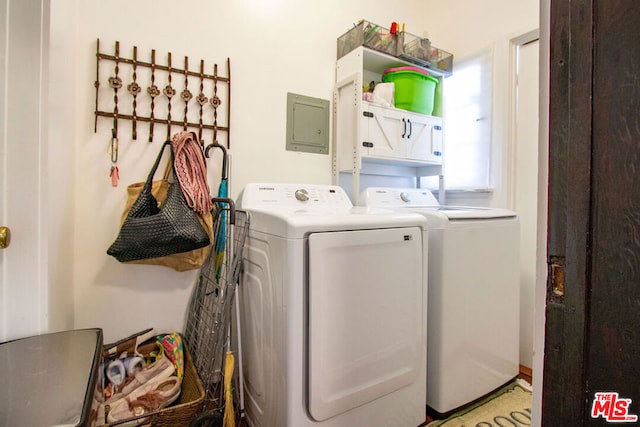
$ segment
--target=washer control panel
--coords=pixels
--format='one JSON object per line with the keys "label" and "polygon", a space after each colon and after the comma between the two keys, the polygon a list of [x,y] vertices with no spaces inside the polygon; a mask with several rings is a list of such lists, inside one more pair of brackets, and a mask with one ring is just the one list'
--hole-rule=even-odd
{"label": "washer control panel", "polygon": [[308,210],[312,210],[316,209],[320,210],[328,207],[349,209],[353,207],[352,203],[344,190],[340,186],[329,185],[309,184],[251,183],[246,185],[240,197],[239,206],[243,209],[256,209],[268,207],[280,207],[284,208],[288,207],[297,208],[303,207]]}
{"label": "washer control panel", "polygon": [[363,192],[360,198],[360,204],[369,207],[386,207],[390,208],[403,207],[438,207],[439,203],[435,197],[430,191],[425,189],[407,188],[377,187],[370,187]]}

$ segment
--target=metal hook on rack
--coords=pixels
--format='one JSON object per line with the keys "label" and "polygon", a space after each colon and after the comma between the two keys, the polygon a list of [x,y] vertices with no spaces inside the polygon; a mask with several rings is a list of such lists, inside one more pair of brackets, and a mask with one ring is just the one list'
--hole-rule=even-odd
{"label": "metal hook on rack", "polygon": [[115,128],[112,129],[111,152],[111,161],[113,164],[117,163],[118,159],[118,143],[117,132]]}
{"label": "metal hook on rack", "polygon": [[112,129],[112,136],[110,148],[111,166],[109,175],[111,179],[112,186],[117,188],[119,179],[119,170],[117,165],[118,157],[118,145],[117,130],[114,126]]}

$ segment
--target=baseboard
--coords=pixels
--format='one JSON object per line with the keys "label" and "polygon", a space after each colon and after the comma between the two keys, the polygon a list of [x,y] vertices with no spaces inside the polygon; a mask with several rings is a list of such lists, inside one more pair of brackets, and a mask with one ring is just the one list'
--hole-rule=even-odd
{"label": "baseboard", "polygon": [[532,369],[528,367],[521,365],[519,367],[519,373],[518,378],[522,378],[530,384],[532,384]]}

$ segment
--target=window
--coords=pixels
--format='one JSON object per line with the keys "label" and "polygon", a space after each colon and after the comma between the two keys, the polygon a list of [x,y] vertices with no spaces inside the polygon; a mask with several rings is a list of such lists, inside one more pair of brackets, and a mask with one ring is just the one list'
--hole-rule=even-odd
{"label": "window", "polygon": [[[492,117],[492,49],[487,49],[456,61],[452,76],[445,79],[444,95],[445,115],[445,146],[444,169],[446,189],[489,188],[489,182],[491,147]],[[437,187],[437,177],[431,177],[422,182],[428,187]]]}

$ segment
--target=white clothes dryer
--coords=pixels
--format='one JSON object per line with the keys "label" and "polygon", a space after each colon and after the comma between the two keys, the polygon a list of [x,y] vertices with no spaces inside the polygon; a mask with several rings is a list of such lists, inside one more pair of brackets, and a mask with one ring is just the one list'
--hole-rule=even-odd
{"label": "white clothes dryer", "polygon": [[272,427],[417,426],[425,421],[426,388],[426,276],[427,229],[425,217],[414,213],[353,207],[343,188],[330,185],[248,184],[239,196],[238,207],[250,213],[250,225],[243,253],[243,268],[239,290],[246,417],[252,426]]}
{"label": "white clothes dryer", "polygon": [[516,377],[519,371],[519,309],[520,305],[519,262],[519,220],[514,212],[502,209],[471,207],[441,206],[431,192],[425,189],[383,188],[367,188],[360,198],[360,204],[371,207],[382,207],[419,213],[427,217],[429,232],[428,284],[428,326],[427,403],[429,413],[437,417],[443,416],[483,396]]}

